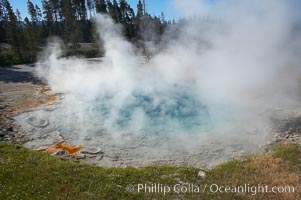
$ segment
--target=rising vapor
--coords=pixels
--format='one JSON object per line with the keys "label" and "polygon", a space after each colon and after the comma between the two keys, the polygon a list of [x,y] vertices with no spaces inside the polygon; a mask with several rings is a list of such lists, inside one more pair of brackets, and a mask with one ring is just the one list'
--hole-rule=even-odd
{"label": "rising vapor", "polygon": [[[177,36],[172,38],[168,34],[174,29],[168,30],[161,45],[148,62],[141,56],[132,44],[124,39],[120,26],[107,16],[98,14],[94,20],[106,54],[99,63],[75,57],[63,58],[58,43],[52,43],[38,68],[39,73],[54,91],[65,93],[60,112],[52,114],[59,117],[64,112],[63,128],[68,131],[76,131],[79,143],[87,137],[99,136],[100,143],[123,145],[129,148],[138,145],[136,150],[128,151],[127,155],[133,156],[136,160],[160,159],[170,155],[186,156],[193,152],[194,159],[201,159],[197,152],[203,152],[202,147],[212,143],[228,148],[234,145],[241,145],[244,151],[254,151],[269,140],[272,128],[271,118],[286,118],[299,104],[298,93],[300,56],[298,56],[301,42],[298,29],[299,17],[292,12],[295,1],[277,1],[267,0],[241,1],[233,0],[210,3],[195,0],[185,1],[175,0],[173,5],[187,20],[179,24]],[[224,152],[225,157],[236,155],[235,148],[234,153]],[[144,152],[143,157],[138,153],[139,151]],[[205,160],[211,163],[214,158]]]}

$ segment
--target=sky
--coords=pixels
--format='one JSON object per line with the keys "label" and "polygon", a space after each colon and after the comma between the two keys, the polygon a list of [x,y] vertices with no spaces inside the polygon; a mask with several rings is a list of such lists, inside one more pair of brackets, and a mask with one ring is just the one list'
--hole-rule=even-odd
{"label": "sky", "polygon": [[[197,2],[206,2],[207,5],[215,5],[213,4],[220,2],[224,2],[221,0],[182,0],[168,0],[146,0],[147,4],[147,11],[152,15],[160,16],[162,11],[164,14],[166,19],[169,20],[175,19],[176,20],[180,18],[182,16],[175,10],[179,9],[182,9],[181,6],[185,7],[188,1],[189,2],[194,5],[197,5]],[[15,11],[18,8],[21,13],[21,17],[23,18],[28,17],[27,6],[27,0],[9,0]],[[301,18],[301,14],[300,10],[301,6],[301,1],[299,0],[286,0],[291,2],[291,11],[295,16],[296,14],[300,20]],[[136,13],[136,9],[138,0],[127,0],[127,1],[135,11]],[[195,7],[191,7],[185,8],[188,12],[193,12],[193,10],[198,10],[197,6]],[[35,4],[36,4],[40,7],[42,7],[41,2],[41,0],[30,0]],[[177,2],[177,5],[180,5],[180,8],[179,7],[175,8],[175,2]],[[228,1],[223,1],[226,2]]]}
{"label": "sky", "polygon": [[[147,9],[148,13],[153,14],[158,16],[159,15],[163,12],[167,20],[175,19],[179,18],[173,10],[172,5],[173,0],[146,0],[147,4]],[[27,0],[9,0],[15,11],[18,8],[21,13],[21,15],[23,19],[28,16],[27,7]],[[136,12],[136,8],[138,0],[127,0],[127,1]],[[35,4],[36,4],[40,7],[42,7],[41,2],[41,0],[30,0]]]}

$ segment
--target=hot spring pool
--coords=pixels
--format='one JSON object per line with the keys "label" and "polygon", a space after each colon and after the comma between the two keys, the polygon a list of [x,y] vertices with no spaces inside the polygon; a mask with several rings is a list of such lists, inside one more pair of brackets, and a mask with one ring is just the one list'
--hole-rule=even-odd
{"label": "hot spring pool", "polygon": [[[247,127],[243,124],[245,120],[238,113],[235,107],[226,106],[225,102],[220,104],[211,102],[201,101],[201,98],[186,88],[181,90],[177,88],[176,90],[161,92],[144,92],[137,90],[119,101],[121,96],[110,94],[101,95],[91,99],[78,95],[65,95],[49,109],[49,105],[43,106],[31,111],[23,113],[15,117],[17,121],[28,134],[29,141],[24,145],[30,148],[34,146],[48,146],[51,142],[48,137],[49,133],[58,131],[64,140],[70,144],[99,147],[105,153],[99,158],[89,160],[103,166],[119,166],[128,165],[137,166],[154,163],[177,164],[185,164],[197,166],[211,165],[246,153],[257,151],[259,143],[255,140],[257,132],[253,127]],[[43,126],[35,125],[39,121],[43,122]]]}

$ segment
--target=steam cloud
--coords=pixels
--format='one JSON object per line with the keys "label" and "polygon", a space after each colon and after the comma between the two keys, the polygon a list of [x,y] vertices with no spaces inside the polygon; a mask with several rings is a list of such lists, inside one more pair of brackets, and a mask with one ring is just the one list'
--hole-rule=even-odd
{"label": "steam cloud", "polygon": [[62,59],[58,43],[52,43],[48,50],[51,54],[43,61],[44,65],[38,68],[40,75],[45,78],[52,89],[65,94],[62,110],[68,117],[64,119],[65,127],[75,127],[82,137],[91,134],[92,127],[105,128],[115,141],[124,139],[120,134],[127,131],[138,136],[144,132],[161,132],[173,138],[160,143],[162,148],[176,143],[186,150],[201,145],[205,141],[204,137],[216,135],[225,143],[230,143],[236,140],[247,141],[254,144],[264,144],[270,130],[270,119],[277,113],[294,109],[298,103],[297,91],[300,60],[298,53],[301,44],[296,24],[300,22],[298,16],[292,12],[295,1],[256,0],[252,1],[216,1],[212,3],[194,0],[182,1],[175,0],[173,5],[182,15],[191,19],[182,24],[175,37],[171,38],[167,35],[175,30],[168,30],[162,45],[147,63],[133,45],[123,38],[121,28],[105,15],[96,15],[95,21],[99,35],[104,45],[105,55],[101,62],[95,62],[75,57]]}

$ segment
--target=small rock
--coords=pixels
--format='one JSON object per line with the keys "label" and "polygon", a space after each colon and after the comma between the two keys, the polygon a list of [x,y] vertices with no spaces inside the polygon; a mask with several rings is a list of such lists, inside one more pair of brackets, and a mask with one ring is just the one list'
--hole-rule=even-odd
{"label": "small rock", "polygon": [[93,139],[89,136],[87,136],[83,139],[89,141]]}
{"label": "small rock", "polygon": [[47,111],[53,111],[57,108],[56,107],[52,105],[48,105],[44,107],[44,110]]}
{"label": "small rock", "polygon": [[115,162],[119,160],[119,156],[118,155],[114,155],[112,159],[113,162]]}
{"label": "small rock", "polygon": [[98,156],[96,155],[90,155],[88,154],[86,155],[87,157],[93,159],[91,158],[96,158]]}
{"label": "small rock", "polygon": [[206,173],[203,171],[199,171],[197,176],[203,178],[207,177],[206,176]]}
{"label": "small rock", "polygon": [[97,154],[101,152],[101,149],[96,147],[87,146],[81,151],[80,152],[80,153],[85,154]]}
{"label": "small rock", "polygon": [[81,159],[85,159],[86,157],[86,156],[80,153],[78,154],[77,154],[75,158],[78,160]]}
{"label": "small rock", "polygon": [[52,132],[48,133],[48,134],[52,139],[54,143],[60,143],[64,142],[64,140],[60,133],[61,132],[56,131]]}
{"label": "small rock", "polygon": [[41,151],[44,151],[49,147],[47,146],[40,146],[42,147],[38,147],[33,150]]}
{"label": "small rock", "polygon": [[57,155],[55,156],[64,155],[68,155],[68,151],[67,153],[65,150],[62,150],[55,152],[50,155]]}

